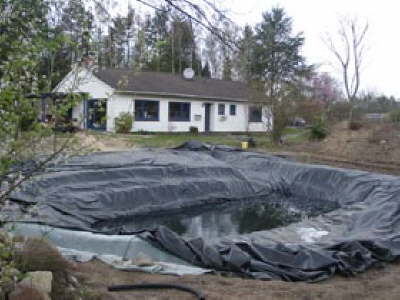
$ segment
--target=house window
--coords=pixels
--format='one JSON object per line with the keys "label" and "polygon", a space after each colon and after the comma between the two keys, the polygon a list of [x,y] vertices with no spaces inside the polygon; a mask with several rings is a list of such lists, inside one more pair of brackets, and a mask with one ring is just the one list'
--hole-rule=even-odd
{"label": "house window", "polygon": [[230,115],[235,116],[236,114],[236,105],[232,104],[230,106]]}
{"label": "house window", "polygon": [[159,101],[139,100],[135,100],[135,121],[159,121]]}
{"label": "house window", "polygon": [[225,115],[225,104],[218,104],[218,115],[223,115],[221,116]]}
{"label": "house window", "polygon": [[190,103],[186,102],[169,102],[169,121],[190,121],[190,110],[191,106]]}
{"label": "house window", "polygon": [[250,106],[249,109],[249,122],[262,122],[262,110],[261,106]]}

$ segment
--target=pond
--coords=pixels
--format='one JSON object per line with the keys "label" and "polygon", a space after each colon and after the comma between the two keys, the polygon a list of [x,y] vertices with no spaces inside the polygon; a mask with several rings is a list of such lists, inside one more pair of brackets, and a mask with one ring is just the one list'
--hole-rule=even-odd
{"label": "pond", "polygon": [[285,226],[291,223],[300,221],[303,217],[311,215],[308,213],[284,204],[274,199],[268,199],[260,200],[232,201],[227,203],[193,208],[188,212],[187,211],[173,214],[156,216],[142,216],[116,221],[106,224],[103,223],[98,229],[114,229],[117,227],[123,227],[124,231],[133,232],[148,229],[153,229],[159,226],[165,226],[182,236],[188,238],[201,237],[208,240],[219,238],[231,234],[242,234],[265,230]]}

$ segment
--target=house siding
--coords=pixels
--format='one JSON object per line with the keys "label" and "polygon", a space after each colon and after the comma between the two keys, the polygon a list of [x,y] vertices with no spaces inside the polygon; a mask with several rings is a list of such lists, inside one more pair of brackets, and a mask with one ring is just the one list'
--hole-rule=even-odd
{"label": "house siding", "polygon": [[[204,103],[211,103],[208,101],[171,98],[166,99],[155,97],[134,96],[126,95],[115,95],[108,100],[107,111],[107,131],[115,131],[115,118],[122,112],[129,112],[134,114],[134,100],[146,100],[159,101],[159,121],[134,121],[132,131],[145,131],[168,132],[185,132],[189,131],[190,127],[194,126],[198,128],[200,132],[204,132],[205,124],[205,112]],[[239,131],[247,131],[247,104],[234,102],[212,102],[210,114],[210,131],[226,132]],[[191,102],[190,117],[190,121],[169,121],[169,102]],[[225,114],[225,118],[221,118],[218,114],[217,108],[219,104],[226,104]],[[236,115],[232,117],[229,113],[229,104],[236,104]]]}
{"label": "house siding", "polygon": [[[107,99],[113,95],[114,91],[112,88],[96,77],[89,71],[86,70],[82,70],[78,72],[71,71],[58,85],[54,90],[54,92],[65,93],[73,92],[76,93],[88,93],[90,98]],[[82,100],[73,108],[72,113],[72,118],[78,121],[79,126],[82,130],[85,128],[84,117],[84,104]]]}
{"label": "house siding", "polygon": [[[134,114],[135,100],[148,100],[159,101],[159,121],[134,121],[132,132],[142,131],[165,132],[188,132],[191,126],[197,127],[200,132],[204,132],[205,128],[205,103],[211,103],[210,116],[210,132],[260,132],[272,129],[272,120],[267,118],[267,114],[263,113],[262,122],[256,123],[248,122],[248,102],[224,101],[207,100],[188,98],[178,98],[162,96],[143,96],[128,94],[115,93],[114,89],[87,71],[81,71],[78,76],[78,87],[73,89],[74,81],[72,72],[56,87],[55,92],[84,92],[89,94],[91,98],[107,99],[107,123],[106,130],[110,132],[115,132],[115,119],[120,113],[127,112]],[[190,115],[190,121],[169,121],[169,102],[191,102]],[[73,110],[73,118],[79,122],[81,129],[86,128],[84,113],[84,103],[79,103]],[[218,115],[218,104],[225,104],[225,113],[224,117]],[[232,104],[236,105],[236,115],[231,116],[229,106]]]}
{"label": "house siding", "polygon": [[262,112],[262,122],[247,122],[248,124],[248,131],[253,132],[263,132],[272,130],[272,118],[270,109],[268,107],[264,106]]}

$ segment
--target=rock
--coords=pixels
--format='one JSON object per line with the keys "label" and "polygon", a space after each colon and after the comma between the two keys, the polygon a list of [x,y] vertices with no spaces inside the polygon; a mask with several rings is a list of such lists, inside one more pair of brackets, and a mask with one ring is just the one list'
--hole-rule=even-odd
{"label": "rock", "polygon": [[69,274],[68,279],[72,286],[76,288],[77,287],[79,286],[79,283],[76,277],[72,275],[70,275]]}
{"label": "rock", "polygon": [[17,285],[16,289],[9,294],[8,299],[11,300],[51,300],[51,298],[45,293],[38,290],[34,288],[25,286]]}
{"label": "rock", "polygon": [[22,280],[22,281],[18,283],[18,286],[30,287],[38,290],[44,293],[51,293],[53,276],[52,272],[46,271],[37,271],[35,272],[30,272],[26,274],[27,277]]}
{"label": "rock", "polygon": [[139,252],[137,256],[132,261],[135,265],[143,267],[148,266],[152,266],[154,265],[154,261],[148,256],[145,254],[141,252]]}

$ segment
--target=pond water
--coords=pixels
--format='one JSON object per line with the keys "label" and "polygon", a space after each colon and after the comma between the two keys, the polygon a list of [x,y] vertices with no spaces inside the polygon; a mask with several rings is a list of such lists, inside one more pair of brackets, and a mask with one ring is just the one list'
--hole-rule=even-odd
{"label": "pond water", "polygon": [[112,226],[107,226],[108,228],[112,227],[121,226],[127,231],[133,232],[145,229],[153,229],[160,225],[165,226],[182,236],[188,238],[197,237],[201,237],[208,240],[225,236],[231,234],[241,234],[281,227],[301,220],[306,214],[299,210],[292,208],[286,207],[281,204],[268,199],[263,201],[238,201],[225,203],[212,206],[199,207],[187,212],[165,216],[137,217],[129,220],[114,222]]}
{"label": "pond water", "polygon": [[222,237],[231,234],[241,234],[270,229],[287,225],[294,222],[301,220],[302,214],[293,210],[288,210],[271,203],[259,203],[253,204],[245,203],[241,203],[225,207],[220,207],[208,211],[206,210],[193,216],[173,216],[156,221],[156,222],[169,228],[179,234],[185,237],[201,237],[205,239],[210,239]]}

